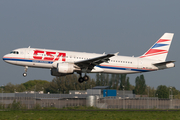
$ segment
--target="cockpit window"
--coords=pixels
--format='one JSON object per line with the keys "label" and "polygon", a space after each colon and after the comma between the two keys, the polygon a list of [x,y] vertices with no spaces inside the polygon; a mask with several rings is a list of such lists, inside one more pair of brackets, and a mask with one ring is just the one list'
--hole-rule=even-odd
{"label": "cockpit window", "polygon": [[17,51],[14,51],[10,52],[10,54],[19,54],[19,52]]}

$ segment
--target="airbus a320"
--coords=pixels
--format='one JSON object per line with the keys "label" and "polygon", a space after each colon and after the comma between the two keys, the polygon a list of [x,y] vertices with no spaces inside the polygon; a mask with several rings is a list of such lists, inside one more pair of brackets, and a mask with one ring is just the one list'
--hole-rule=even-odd
{"label": "airbus a320", "polygon": [[[175,67],[174,61],[166,61],[166,58],[174,35],[173,33],[164,33],[164,35],[146,52],[142,55],[138,57],[119,56],[118,53],[110,54],[104,54],[106,53],[100,54],[80,52],[69,51],[57,50],[43,49],[27,47],[29,48],[19,48],[14,50],[8,54],[6,54],[3,58],[4,61],[11,64],[16,65],[23,66],[25,67],[25,71],[22,75],[26,78],[28,67],[46,68],[51,70],[51,75],[56,76],[63,76],[67,75],[72,74],[75,72],[79,74],[80,76],[78,80],[81,83],[88,80],[90,76],[87,76],[87,73],[109,73],[114,74],[112,73],[121,74],[126,74],[146,72],[154,71],[169,68]],[[81,76],[83,72],[84,76]]]}

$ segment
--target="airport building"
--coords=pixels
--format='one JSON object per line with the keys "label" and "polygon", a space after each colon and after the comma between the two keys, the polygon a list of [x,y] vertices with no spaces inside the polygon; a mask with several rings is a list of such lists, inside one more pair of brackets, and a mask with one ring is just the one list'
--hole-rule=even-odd
{"label": "airport building", "polygon": [[1,106],[3,103],[4,107],[8,107],[8,105],[13,103],[13,101],[20,101],[21,104],[25,106],[29,109],[33,109],[37,104],[41,106],[42,108],[49,107],[61,108],[65,107],[82,106],[91,106],[103,109],[156,109],[179,109],[180,107],[180,100],[178,99],[159,99],[156,97],[138,97],[130,91],[122,91],[109,89],[108,86],[97,86],[93,88],[85,90],[71,90],[70,89],[69,94],[53,94],[49,93],[44,95],[43,91],[37,92],[32,91],[28,92],[20,93],[0,93],[0,102]]}

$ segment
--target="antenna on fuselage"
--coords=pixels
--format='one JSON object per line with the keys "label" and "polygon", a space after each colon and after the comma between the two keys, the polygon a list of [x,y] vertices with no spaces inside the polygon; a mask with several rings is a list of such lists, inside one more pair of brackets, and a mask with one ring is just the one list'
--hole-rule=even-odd
{"label": "antenna on fuselage", "polygon": [[30,47],[31,46],[27,47],[30,48]]}

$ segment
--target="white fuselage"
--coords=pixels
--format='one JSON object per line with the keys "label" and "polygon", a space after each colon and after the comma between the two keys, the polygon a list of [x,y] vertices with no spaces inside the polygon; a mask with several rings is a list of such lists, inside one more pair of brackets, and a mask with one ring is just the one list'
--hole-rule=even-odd
{"label": "white fuselage", "polygon": [[[89,53],[81,52],[66,51],[56,50],[45,49],[29,48],[19,48],[21,49],[12,50],[16,52],[13,52],[4,56],[2,59],[8,63],[21,66],[37,67],[42,68],[47,68],[49,69],[53,68],[53,63],[57,62],[55,61],[62,62],[71,63],[73,64],[74,62],[81,61],[93,58],[100,56],[102,56],[102,54]],[[120,56],[116,55],[116,56],[111,57],[109,61],[100,64],[95,66],[91,71],[89,71],[77,69],[73,70],[76,72],[80,71],[83,72],[94,72],[111,73],[128,74],[132,73],[147,72],[156,70],[161,69],[156,66],[152,65],[155,63],[162,62],[162,61],[153,60],[149,59],[136,57],[132,57]]]}

